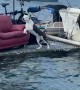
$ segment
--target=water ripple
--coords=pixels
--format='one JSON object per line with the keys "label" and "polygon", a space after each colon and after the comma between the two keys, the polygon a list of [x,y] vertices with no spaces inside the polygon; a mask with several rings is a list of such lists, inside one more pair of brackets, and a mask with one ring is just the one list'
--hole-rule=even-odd
{"label": "water ripple", "polygon": [[12,89],[17,90],[80,90],[80,62],[79,57],[77,57],[79,58],[70,56],[64,57],[59,57],[57,58],[53,56],[54,57],[45,57],[41,56],[35,57],[31,55],[31,56],[27,57],[27,55],[23,55],[18,57],[16,56],[12,58],[13,57],[1,57],[3,58],[0,58],[4,60],[0,61],[0,90],[14,90]]}

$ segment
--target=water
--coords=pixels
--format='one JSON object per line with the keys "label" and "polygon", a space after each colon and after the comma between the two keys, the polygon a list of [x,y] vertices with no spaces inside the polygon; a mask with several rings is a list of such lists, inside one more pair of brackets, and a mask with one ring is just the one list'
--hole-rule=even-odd
{"label": "water", "polygon": [[[7,57],[8,56],[3,57],[0,57],[0,90],[80,90],[80,52],[74,52],[72,53],[60,53],[56,54],[52,53],[47,53],[47,55],[43,54],[25,54],[27,55],[22,54],[17,56],[13,56]],[[80,1],[73,0],[67,0],[70,1],[72,6],[78,7],[80,3]],[[26,11],[28,7],[28,6],[32,5],[35,6],[41,4],[37,2],[37,3],[28,2],[24,4],[27,6],[25,9]],[[16,4],[16,8],[20,10],[18,1]],[[8,11],[12,10],[12,7],[10,6],[6,6],[8,7]],[[0,7],[1,12],[4,12],[4,8]],[[64,0],[63,1],[63,3],[67,4],[67,2],[64,2]],[[7,2],[12,2],[12,0],[10,1],[8,0]],[[0,1],[1,3],[3,0]],[[61,1],[62,3],[62,0]]]}
{"label": "water", "polygon": [[47,54],[47,57],[45,54],[36,56],[35,54],[15,56],[16,57],[1,57],[0,60],[0,90],[80,90],[80,57],[79,53],[67,53],[63,54],[55,54],[53,55]]}
{"label": "water", "polygon": [[[48,4],[52,4],[52,2],[36,2],[38,1],[34,2],[36,1],[32,2],[33,1],[29,2],[25,2],[23,8],[26,12],[27,10],[27,8],[31,6],[34,6],[32,7],[37,6],[43,6]],[[80,0],[76,0],[78,1],[74,0],[68,0],[69,1],[67,2],[67,0],[63,0],[59,0],[59,3],[69,6],[69,4],[68,3],[69,2],[72,7],[80,7]],[[0,3],[6,2],[11,4],[7,6],[7,10],[10,11],[14,10],[13,9],[12,5],[13,7],[13,0],[0,0]],[[16,10],[20,10],[20,3],[19,2],[15,0],[16,2],[15,1],[15,6]],[[0,4],[0,12],[4,13],[4,9]]]}
{"label": "water", "polygon": [[[58,1],[65,5],[73,7],[80,8],[80,0],[60,0]],[[69,5],[68,3],[69,1]],[[67,3],[67,1],[68,1],[68,2]]]}

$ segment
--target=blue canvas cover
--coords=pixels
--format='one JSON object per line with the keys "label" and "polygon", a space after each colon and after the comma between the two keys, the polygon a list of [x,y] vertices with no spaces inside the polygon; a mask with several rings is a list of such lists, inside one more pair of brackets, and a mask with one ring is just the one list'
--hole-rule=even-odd
{"label": "blue canvas cover", "polygon": [[[35,17],[37,17],[38,20],[42,22],[48,21],[52,21],[53,19],[53,15],[55,11],[55,9],[51,8],[47,8],[43,9],[39,11],[34,13],[35,12],[31,12],[33,13]],[[34,11],[36,11],[35,9]]]}

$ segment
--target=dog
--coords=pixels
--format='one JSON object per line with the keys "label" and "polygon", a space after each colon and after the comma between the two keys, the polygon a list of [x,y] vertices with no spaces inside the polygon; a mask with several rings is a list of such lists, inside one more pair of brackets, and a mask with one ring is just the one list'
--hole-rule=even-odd
{"label": "dog", "polygon": [[27,35],[27,31],[35,36],[36,36],[36,40],[39,46],[37,49],[39,49],[43,46],[42,45],[40,42],[41,40],[45,43],[47,44],[47,49],[51,48],[49,47],[49,43],[48,43],[45,31],[42,32],[38,27],[37,29],[37,27],[32,20],[28,14],[24,14],[23,18],[23,22],[24,20],[26,24],[25,23],[25,28],[23,33],[26,33]]}

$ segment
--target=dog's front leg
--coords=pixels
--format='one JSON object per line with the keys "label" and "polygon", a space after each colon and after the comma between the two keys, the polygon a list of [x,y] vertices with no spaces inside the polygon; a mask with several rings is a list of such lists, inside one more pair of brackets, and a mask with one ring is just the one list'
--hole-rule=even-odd
{"label": "dog's front leg", "polygon": [[37,49],[39,49],[43,46],[40,44],[40,36],[38,37],[37,35],[36,39],[39,46]]}
{"label": "dog's front leg", "polygon": [[27,29],[25,28],[23,32],[24,33],[28,34],[27,33]]}

